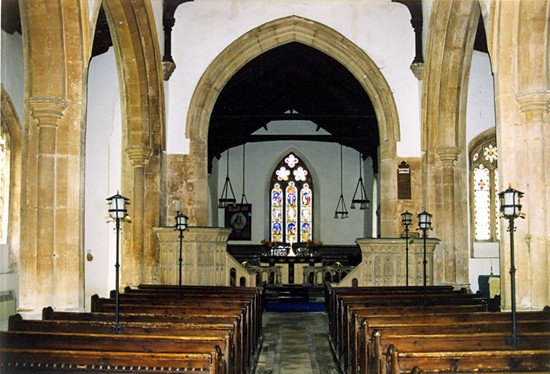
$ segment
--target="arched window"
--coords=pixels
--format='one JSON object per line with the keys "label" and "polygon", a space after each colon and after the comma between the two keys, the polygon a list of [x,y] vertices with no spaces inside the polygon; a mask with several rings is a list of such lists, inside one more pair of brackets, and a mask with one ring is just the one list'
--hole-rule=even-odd
{"label": "arched window", "polygon": [[9,134],[3,121],[0,127],[0,244],[5,244],[7,241],[8,216],[10,185],[10,147]]}
{"label": "arched window", "polygon": [[271,216],[270,225],[272,242],[284,242],[286,243],[305,242],[312,240],[313,226],[313,184],[310,172],[302,160],[292,153],[290,153],[281,160],[273,172],[271,180],[270,207]]}
{"label": "arched window", "polygon": [[498,209],[498,198],[497,194],[498,178],[498,156],[496,140],[493,132],[491,135],[480,138],[471,148],[470,156],[471,186],[472,225],[474,241],[478,242],[483,241],[493,242],[499,240]]}

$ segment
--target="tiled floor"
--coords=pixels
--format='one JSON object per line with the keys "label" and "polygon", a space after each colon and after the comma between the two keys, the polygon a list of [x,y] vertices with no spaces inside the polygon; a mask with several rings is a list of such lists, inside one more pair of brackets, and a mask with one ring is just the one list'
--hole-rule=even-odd
{"label": "tiled floor", "polygon": [[292,313],[265,312],[263,316],[263,343],[255,373],[260,374],[339,374],[338,368],[331,351],[328,338],[328,322],[326,313],[322,312]]}

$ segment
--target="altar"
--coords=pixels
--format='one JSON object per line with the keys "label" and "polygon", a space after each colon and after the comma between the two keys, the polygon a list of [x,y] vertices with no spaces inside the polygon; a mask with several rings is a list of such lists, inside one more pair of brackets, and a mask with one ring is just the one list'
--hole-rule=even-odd
{"label": "altar", "polygon": [[269,255],[267,256],[260,256],[260,262],[261,266],[280,267],[282,282],[284,284],[303,284],[304,282],[303,276],[305,267],[309,267],[321,264],[322,262],[322,257],[318,256],[273,256]]}

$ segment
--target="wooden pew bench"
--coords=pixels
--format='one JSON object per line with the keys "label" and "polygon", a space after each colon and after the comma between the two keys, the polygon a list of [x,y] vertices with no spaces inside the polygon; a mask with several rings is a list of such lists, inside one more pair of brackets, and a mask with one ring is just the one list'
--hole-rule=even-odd
{"label": "wooden pew bench", "polygon": [[[378,309],[383,310],[385,314],[388,309],[382,307],[392,307],[401,308],[405,306],[412,308],[424,307],[423,289],[415,286],[413,290],[399,290],[384,289],[384,294],[380,294],[364,289],[357,295],[348,290],[341,295],[334,296],[329,317],[329,327],[332,341],[337,342],[343,341],[343,337],[339,335],[343,330],[347,323],[351,322],[352,314],[355,309]],[[444,309],[449,309],[450,306],[460,306],[462,308],[468,308],[474,311],[487,311],[487,304],[480,295],[467,293],[463,290],[455,291],[451,289],[443,292],[439,291],[438,288],[430,288],[430,293],[428,293],[428,306]]]}
{"label": "wooden pew bench", "polygon": [[[246,305],[238,306],[222,305],[219,303],[214,303],[198,306],[183,304],[161,305],[151,305],[147,303],[127,304],[119,304],[119,313],[142,314],[149,314],[157,316],[164,315],[184,315],[189,314],[198,316],[205,315],[227,316],[235,318],[239,321],[239,333],[241,337],[242,352],[245,352],[250,358],[247,360],[250,365],[253,361],[260,344],[257,340],[256,331],[249,307]],[[110,303],[96,303],[93,312],[100,312],[115,313],[115,302]]]}
{"label": "wooden pew bench", "polygon": [[[365,296],[385,294],[391,294],[398,298],[400,295],[415,294],[423,294],[424,290],[424,287],[418,286],[384,286],[352,287],[332,287],[329,282],[325,282],[325,296],[326,310],[329,315],[334,314],[339,303],[340,298],[346,295],[361,295]],[[452,286],[426,286],[427,293],[451,293],[456,292]],[[464,289],[457,292],[467,293]]]}
{"label": "wooden pew bench", "polygon": [[[214,337],[190,337],[139,335],[109,334],[96,334],[49,332],[7,331],[0,331],[0,366],[7,371],[16,366],[41,365],[73,365],[76,369],[80,366],[86,367],[92,364],[103,365],[108,364],[100,358],[104,355],[112,360],[110,365],[123,366],[131,364],[157,367],[158,363],[147,363],[149,357],[155,358],[158,354],[171,354],[171,367],[192,369],[202,371],[222,374],[227,372],[228,363],[222,355],[220,345],[224,344],[224,340]],[[178,355],[185,354],[201,358],[197,361],[185,361],[177,362]],[[92,361],[92,356],[86,355],[90,360],[79,361],[77,358],[85,352],[94,352],[98,354]],[[127,358],[129,354],[135,354],[133,364]]]}
{"label": "wooden pew bench", "polygon": [[505,372],[538,373],[550,372],[550,350],[511,350],[455,351],[415,352],[401,352],[393,345],[388,348],[387,357],[387,374],[415,373],[441,373],[450,372],[501,373]]}
{"label": "wooden pew bench", "polygon": [[339,359],[347,368],[351,363],[350,353],[356,350],[360,336],[361,321],[366,318],[374,316],[385,316],[392,315],[401,317],[410,314],[445,314],[482,312],[487,309],[482,305],[438,305],[420,306],[416,305],[410,306],[367,306],[359,305],[349,309],[349,311],[339,319],[337,325],[332,329],[331,338],[331,343]]}
{"label": "wooden pew bench", "polygon": [[[355,368],[355,372],[359,371],[359,367],[370,368],[375,371],[387,347],[381,347],[380,335],[385,336],[397,335],[444,334],[481,334],[492,334],[499,333],[509,335],[512,329],[511,325],[511,321],[494,321],[486,320],[475,323],[461,323],[453,324],[437,323],[429,325],[422,324],[416,325],[412,322],[395,325],[383,325],[369,326],[366,322],[361,329],[361,337],[354,349],[350,354],[350,364]],[[524,321],[517,324],[519,330],[523,333],[537,333],[543,331],[550,331],[550,320],[544,323],[532,321]]]}
{"label": "wooden pew bench", "polygon": [[[159,335],[163,336],[216,337],[224,340],[225,343],[220,348],[226,347],[221,353],[230,363],[229,373],[240,373],[241,352],[239,350],[239,346],[235,344],[233,333],[233,326],[229,324],[224,324],[212,325],[203,323],[187,324],[148,322],[132,322],[124,324],[122,333],[126,335]],[[113,323],[105,321],[79,321],[57,320],[25,320],[18,314],[10,316],[8,324],[8,331],[15,331],[56,332],[68,332],[92,334],[108,334],[112,333]]]}
{"label": "wooden pew bench", "polygon": [[215,366],[219,361],[220,352],[216,350],[209,354],[177,353],[147,353],[125,352],[62,350],[10,349],[0,348],[0,371],[5,374],[35,374],[39,373],[56,374],[61,372],[82,373],[143,373],[170,374],[175,372],[210,373],[222,373],[221,368]]}
{"label": "wooden pew bench", "polygon": [[[366,367],[374,361],[374,351],[372,347],[373,335],[376,331],[382,334],[386,333],[403,334],[418,334],[451,333],[455,332],[470,333],[511,332],[511,314],[507,312],[449,313],[433,313],[423,312],[421,313],[408,313],[401,315],[372,315],[361,319],[359,334],[352,341],[349,364],[356,368],[359,366]],[[550,331],[550,313],[543,311],[525,311],[517,313],[517,321],[518,331],[525,332],[531,332]]]}
{"label": "wooden pew bench", "polygon": [[[475,351],[503,351],[512,350],[511,344],[507,342],[507,338],[511,336],[511,331],[493,333],[428,334],[414,335],[410,334],[404,335],[374,333],[373,340],[374,358],[373,363],[376,367],[377,363],[382,367],[374,369],[383,372],[393,371],[392,367],[385,366],[393,363],[388,354],[390,346],[396,347],[401,353],[437,352],[441,351],[446,352]],[[520,348],[523,350],[543,350],[550,349],[550,331],[545,332],[525,333],[518,335],[520,339]]]}
{"label": "wooden pew bench", "polygon": [[[240,358],[239,366],[242,372],[247,372],[253,363],[254,358],[251,352],[247,350],[246,338],[243,334],[241,320],[232,315],[192,314],[167,315],[140,313],[119,313],[119,321],[121,325],[136,323],[147,323],[175,325],[186,324],[205,324],[211,326],[220,324],[230,326],[233,334],[233,343],[237,348]],[[113,324],[114,320],[114,313],[110,312],[72,312],[54,311],[51,307],[43,308],[42,315],[42,320],[75,321],[102,321]]]}
{"label": "wooden pew bench", "polygon": [[[382,334],[405,334],[464,333],[502,333],[510,335],[511,329],[511,316],[510,312],[454,313],[430,313],[424,312],[415,314],[408,313],[401,315],[373,315],[362,319],[359,337],[357,338],[350,354],[350,364],[355,371],[359,367],[363,368],[379,364],[376,360],[380,360],[380,352],[375,355],[373,346],[373,335],[377,333]],[[534,332],[545,332],[550,331],[550,313],[546,311],[524,311],[517,313],[517,321],[518,331],[529,333]],[[378,347],[378,351],[384,350]]]}

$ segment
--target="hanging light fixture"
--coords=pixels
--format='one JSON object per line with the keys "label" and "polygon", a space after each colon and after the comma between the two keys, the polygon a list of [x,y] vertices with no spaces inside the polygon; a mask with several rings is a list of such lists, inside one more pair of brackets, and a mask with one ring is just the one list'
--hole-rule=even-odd
{"label": "hanging light fixture", "polygon": [[[226,177],[224,187],[223,187],[221,196],[218,201],[219,201],[218,208],[222,209],[226,207],[235,205],[236,201],[234,193],[229,176],[229,148],[227,151],[227,156]],[[229,197],[229,191],[231,194]]]}
{"label": "hanging light fixture", "polygon": [[242,161],[243,165],[242,178],[242,187],[243,191],[240,204],[241,206],[245,204],[248,204],[248,201],[245,194],[245,170],[246,172],[245,165],[245,144],[243,144],[243,154]]}
{"label": "hanging light fixture", "polygon": [[[356,204],[359,204],[359,209],[364,210],[369,208],[370,201],[367,197],[367,194],[363,183],[362,174],[362,163],[361,154],[359,154],[359,177],[357,185],[353,196],[352,201],[350,208],[355,209]],[[359,196],[356,195],[359,191]]]}
{"label": "hanging light fixture", "polygon": [[340,145],[340,155],[341,177],[341,192],[337,205],[335,212],[334,218],[337,218],[344,219],[348,218],[348,213],[343,196],[343,168],[342,145]]}

